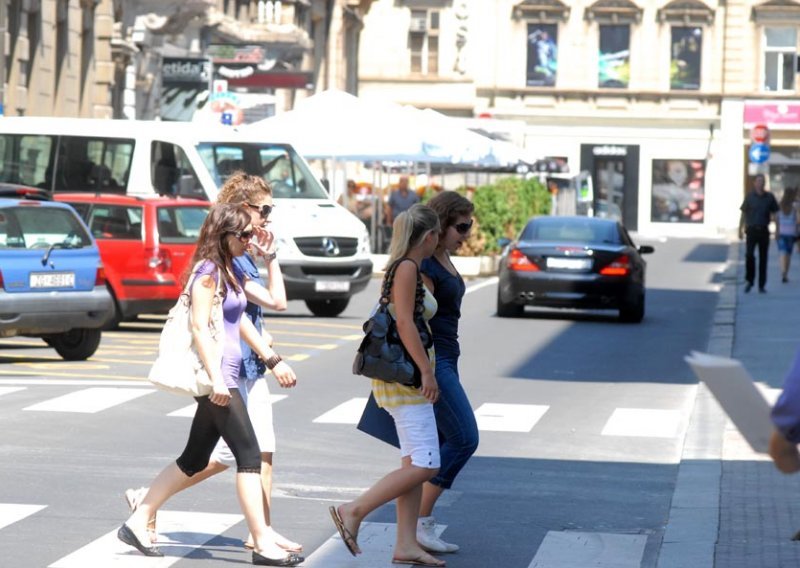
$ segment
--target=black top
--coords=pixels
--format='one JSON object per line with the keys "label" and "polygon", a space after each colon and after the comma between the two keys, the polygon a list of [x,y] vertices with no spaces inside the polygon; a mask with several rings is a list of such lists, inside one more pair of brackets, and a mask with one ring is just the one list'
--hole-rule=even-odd
{"label": "black top", "polygon": [[768,192],[763,192],[760,196],[754,189],[745,198],[740,208],[744,215],[746,227],[767,227],[770,222],[770,215],[779,211],[779,206],[773,194]]}
{"label": "black top", "polygon": [[420,270],[433,281],[434,287],[433,295],[439,304],[435,315],[429,322],[433,335],[434,345],[437,358],[441,356],[457,357],[461,354],[458,339],[458,327],[461,303],[466,287],[462,278],[449,272],[434,256],[423,260]]}

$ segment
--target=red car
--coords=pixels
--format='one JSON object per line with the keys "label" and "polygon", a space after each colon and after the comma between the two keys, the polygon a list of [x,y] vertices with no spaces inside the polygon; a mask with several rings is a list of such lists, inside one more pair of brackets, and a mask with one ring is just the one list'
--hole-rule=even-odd
{"label": "red car", "polygon": [[81,193],[55,193],[55,200],[68,203],[74,207],[89,227],[98,244],[109,287],[115,301],[115,315],[108,327],[115,327],[120,321],[133,319],[140,313],[166,313],[175,303],[182,290],[181,279],[194,252],[199,231],[210,207],[209,202],[193,199]]}

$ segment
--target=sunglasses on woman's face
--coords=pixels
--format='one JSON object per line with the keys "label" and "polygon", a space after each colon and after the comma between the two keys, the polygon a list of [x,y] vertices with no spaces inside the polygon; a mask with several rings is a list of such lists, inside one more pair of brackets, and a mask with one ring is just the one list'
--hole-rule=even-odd
{"label": "sunglasses on woman's face", "polygon": [[260,215],[265,219],[270,215],[273,209],[273,205],[266,205],[259,206],[247,203],[247,205],[255,210],[259,211]]}
{"label": "sunglasses on woman's face", "polygon": [[255,231],[249,230],[244,230],[242,231],[238,231],[233,233],[235,237],[239,239],[240,241],[245,243],[250,241],[253,237]]}
{"label": "sunglasses on woman's face", "polygon": [[456,224],[455,223],[454,227],[457,232],[462,235],[466,235],[471,229],[473,224],[472,219],[468,222]]}

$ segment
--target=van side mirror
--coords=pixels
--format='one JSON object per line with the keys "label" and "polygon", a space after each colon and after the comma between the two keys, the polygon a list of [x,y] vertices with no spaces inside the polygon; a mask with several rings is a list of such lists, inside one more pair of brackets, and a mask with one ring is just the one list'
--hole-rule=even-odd
{"label": "van side mirror", "polygon": [[649,254],[654,252],[655,250],[653,246],[647,245],[643,245],[638,247],[638,252],[641,254]]}

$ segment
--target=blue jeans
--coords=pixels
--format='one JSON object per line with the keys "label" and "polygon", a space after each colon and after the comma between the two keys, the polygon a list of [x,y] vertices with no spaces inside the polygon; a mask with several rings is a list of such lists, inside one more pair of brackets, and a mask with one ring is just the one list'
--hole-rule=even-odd
{"label": "blue jeans", "polygon": [[447,490],[451,487],[455,478],[478,447],[479,437],[477,424],[473,410],[459,379],[457,364],[458,358],[445,355],[439,356],[437,353],[435,373],[440,393],[434,409],[438,431],[444,440],[440,447],[441,464],[439,472],[430,482]]}

